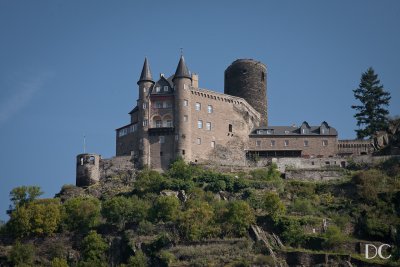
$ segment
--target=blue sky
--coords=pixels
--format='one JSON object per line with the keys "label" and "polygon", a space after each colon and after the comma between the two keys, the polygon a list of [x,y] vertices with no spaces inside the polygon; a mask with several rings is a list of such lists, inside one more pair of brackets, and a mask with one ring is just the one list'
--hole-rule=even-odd
{"label": "blue sky", "polygon": [[357,87],[362,73],[371,65],[378,74],[385,88],[392,95],[390,115],[400,115],[400,77],[398,73],[400,38],[400,1],[135,1],[45,1],[16,1],[0,0],[0,219],[7,220],[6,210],[9,204],[9,193],[13,187],[24,185],[40,185],[48,198],[52,197],[65,184],[75,184],[75,155],[82,152],[83,135],[87,136],[87,150],[108,157],[115,155],[115,129],[129,122],[128,112],[134,107],[137,97],[137,82],[145,55],[149,58],[153,76],[157,77],[159,73],[172,74],[178,62],[181,46],[190,70],[199,74],[201,87],[223,92],[223,73],[226,67],[237,58],[252,58],[266,63],[268,70],[268,112],[270,125],[300,124],[304,119],[315,126],[325,120],[339,131],[339,138],[354,138],[355,120],[350,106],[355,103],[352,90]]}

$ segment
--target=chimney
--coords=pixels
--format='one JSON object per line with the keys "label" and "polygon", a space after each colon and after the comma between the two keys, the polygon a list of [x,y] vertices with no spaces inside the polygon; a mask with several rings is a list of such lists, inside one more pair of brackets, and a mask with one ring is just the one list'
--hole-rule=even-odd
{"label": "chimney", "polygon": [[191,76],[192,78],[192,87],[196,88],[200,87],[198,85],[198,75],[194,73],[193,72]]}

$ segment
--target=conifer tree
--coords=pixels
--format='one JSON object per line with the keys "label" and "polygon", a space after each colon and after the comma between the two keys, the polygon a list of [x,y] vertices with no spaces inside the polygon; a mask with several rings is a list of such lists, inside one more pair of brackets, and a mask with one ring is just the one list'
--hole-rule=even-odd
{"label": "conifer tree", "polygon": [[360,128],[356,130],[358,140],[367,137],[371,137],[377,131],[386,130],[388,123],[387,115],[389,114],[387,107],[391,98],[390,93],[384,91],[383,85],[381,85],[379,80],[372,67],[369,67],[367,71],[362,74],[360,83],[357,89],[353,90],[355,98],[362,103],[359,105],[352,105],[351,107],[356,110],[356,114],[354,116],[357,120],[357,125]]}

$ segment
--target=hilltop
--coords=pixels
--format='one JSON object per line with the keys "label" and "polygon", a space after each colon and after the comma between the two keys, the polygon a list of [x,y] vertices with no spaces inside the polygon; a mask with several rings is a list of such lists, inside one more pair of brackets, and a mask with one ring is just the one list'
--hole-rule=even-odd
{"label": "hilltop", "polygon": [[[87,188],[65,185],[53,199],[40,199],[40,187],[18,187],[11,192],[10,221],[1,226],[0,266],[399,266],[400,219],[400,162],[398,158],[391,158],[375,165],[351,163],[341,171],[341,176],[327,181],[310,181],[284,179],[274,163],[265,167],[239,171],[227,172],[207,166],[188,165],[181,160],[176,160],[164,174],[149,169],[128,171],[115,169],[98,183]],[[365,243],[378,246],[383,243],[392,245],[390,260],[366,260],[364,256]]]}

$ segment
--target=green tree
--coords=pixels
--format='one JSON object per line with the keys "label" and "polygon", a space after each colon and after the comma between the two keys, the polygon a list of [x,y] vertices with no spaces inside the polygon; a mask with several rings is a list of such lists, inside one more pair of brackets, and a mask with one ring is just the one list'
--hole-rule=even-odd
{"label": "green tree", "polygon": [[106,256],[105,254],[108,248],[108,246],[101,236],[94,231],[90,231],[88,235],[83,239],[82,244],[82,256],[83,260],[82,265],[87,266],[107,266],[106,261]]}
{"label": "green tree", "polygon": [[157,193],[157,194],[165,187],[166,181],[165,177],[164,177],[158,172],[153,170],[145,169],[139,173],[134,185],[135,192],[141,195],[143,195],[147,193]]}
{"label": "green tree", "polygon": [[135,254],[135,256],[132,256],[129,258],[127,266],[130,267],[147,267],[148,265],[148,260],[146,256],[143,252],[139,250]]}
{"label": "green tree", "polygon": [[236,200],[238,201],[233,201],[228,203],[226,208],[227,208],[226,212],[223,217],[224,225],[223,229],[228,235],[232,235],[241,236],[245,235],[251,224],[255,223],[255,218],[254,211],[247,202],[240,200]]}
{"label": "green tree", "polygon": [[117,196],[112,198],[105,201],[102,206],[102,213],[108,222],[115,224],[121,228],[125,227],[125,223],[129,221],[138,223],[146,218],[148,213],[149,205],[146,201],[140,199],[136,196],[129,198],[122,196]]}
{"label": "green tree", "polygon": [[15,208],[21,205],[23,205],[34,200],[38,197],[43,194],[39,186],[21,186],[13,189],[10,193],[10,200],[12,201]]}
{"label": "green tree", "polygon": [[385,92],[383,87],[380,83],[378,76],[370,66],[367,71],[362,74],[360,83],[358,88],[353,90],[355,98],[362,103],[359,105],[352,105],[351,107],[356,110],[356,114],[353,116],[357,119],[357,124],[360,128],[356,130],[358,140],[367,137],[371,137],[376,131],[385,130],[388,125],[388,120],[387,116],[389,112],[386,107],[389,105],[389,101],[391,98],[389,92]]}
{"label": "green tree", "polygon": [[282,202],[277,194],[272,192],[266,192],[263,197],[262,200],[262,209],[266,211],[271,217],[275,219],[279,216],[283,215],[285,213],[286,209],[285,205]]}
{"label": "green tree", "polygon": [[79,197],[77,198],[73,198],[66,201],[63,206],[64,208],[63,221],[65,225],[68,229],[73,231],[76,230],[83,232],[87,231],[98,224],[100,219],[100,202],[97,198],[89,197]]}
{"label": "green tree", "polygon": [[214,211],[212,207],[206,202],[196,201],[198,202],[192,202],[192,204],[187,210],[183,212],[181,217],[179,221],[179,227],[182,234],[186,239],[192,241],[196,241],[215,236],[219,232],[219,228],[215,225],[214,220]]}
{"label": "green tree", "polygon": [[14,266],[32,266],[34,261],[35,255],[35,247],[31,244],[22,244],[18,241],[17,241],[12,248],[8,255],[8,259],[13,265]]}
{"label": "green tree", "polygon": [[68,264],[66,259],[58,258],[57,257],[55,258],[51,261],[51,267],[68,267]]}
{"label": "green tree", "polygon": [[58,199],[42,199],[33,201],[21,206],[19,206],[11,213],[10,217],[10,221],[8,223],[9,228],[14,236],[21,237],[31,235],[50,235],[57,231],[61,221],[61,207],[60,203]]}
{"label": "green tree", "polygon": [[159,196],[156,200],[153,208],[154,216],[153,216],[155,220],[172,221],[176,221],[180,213],[180,203],[178,199],[176,197],[172,196]]}

